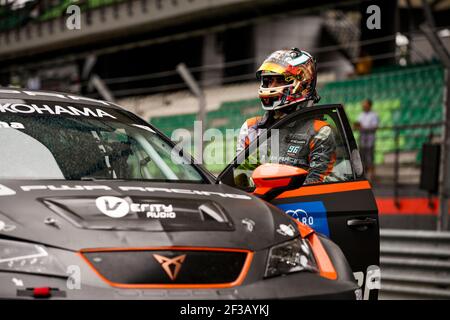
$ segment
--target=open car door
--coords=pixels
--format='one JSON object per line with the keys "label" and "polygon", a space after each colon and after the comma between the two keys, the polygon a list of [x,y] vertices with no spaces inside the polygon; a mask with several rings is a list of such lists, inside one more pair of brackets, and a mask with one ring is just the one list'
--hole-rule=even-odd
{"label": "open car door", "polygon": [[[218,177],[219,182],[256,194],[262,190],[277,195],[266,199],[299,221],[310,226],[318,232],[327,236],[340,246],[351,266],[360,286],[368,290],[364,290],[364,298],[376,298],[378,293],[372,285],[379,279],[379,233],[378,210],[369,182],[364,178],[363,167],[350,124],[341,105],[325,105],[300,110],[283,118],[266,132],[261,132],[257,140],[235,158]],[[327,171],[315,175],[315,179],[308,179],[297,189],[275,193],[269,187],[256,189],[255,182],[252,178],[255,169],[262,164],[288,164],[310,170],[299,164],[298,159],[308,159],[311,150],[320,151],[311,137],[311,130],[316,130],[331,143],[326,146],[320,146],[324,151],[324,157],[317,156],[310,162],[320,160],[326,163]]]}

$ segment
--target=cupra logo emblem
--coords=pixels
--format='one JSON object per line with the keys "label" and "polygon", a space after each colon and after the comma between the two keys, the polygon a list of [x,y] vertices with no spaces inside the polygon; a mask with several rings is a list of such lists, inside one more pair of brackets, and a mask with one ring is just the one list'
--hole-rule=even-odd
{"label": "cupra logo emblem", "polygon": [[[186,257],[186,255],[183,255],[172,258],[168,258],[160,255],[154,254],[154,258],[158,261],[171,280],[175,280],[177,276]],[[171,269],[171,265],[175,266],[173,267],[175,268]]]}

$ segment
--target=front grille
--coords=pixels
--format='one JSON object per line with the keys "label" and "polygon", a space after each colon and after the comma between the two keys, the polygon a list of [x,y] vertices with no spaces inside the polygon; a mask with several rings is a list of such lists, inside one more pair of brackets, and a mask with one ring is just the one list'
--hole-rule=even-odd
{"label": "front grille", "polygon": [[120,287],[159,286],[211,286],[218,285],[222,287],[239,285],[245,276],[252,257],[252,253],[244,250],[226,249],[201,249],[197,248],[181,249],[123,249],[101,250],[84,250],[80,253],[90,265],[109,285]]}

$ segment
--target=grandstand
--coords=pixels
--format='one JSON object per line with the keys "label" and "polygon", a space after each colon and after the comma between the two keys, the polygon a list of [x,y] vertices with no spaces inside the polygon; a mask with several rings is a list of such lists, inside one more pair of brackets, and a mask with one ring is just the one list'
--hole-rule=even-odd
{"label": "grandstand", "polygon": [[[442,128],[440,124],[443,120],[444,69],[438,62],[421,64],[405,67],[394,66],[381,68],[369,75],[357,77],[348,80],[325,83],[319,90],[321,97],[320,104],[340,103],[344,105],[350,121],[354,123],[361,110],[361,101],[366,98],[372,99],[374,103],[373,109],[380,115],[380,129],[377,133],[376,154],[376,165],[383,165],[387,155],[387,162],[392,161],[391,156],[395,149],[395,131],[391,128],[399,127],[399,146],[400,151],[413,157],[413,162],[417,167],[420,162],[422,144],[430,139],[430,134],[437,137],[441,135]],[[242,85],[228,88],[225,94],[218,95],[224,100],[217,99],[218,107],[207,112],[207,128],[215,128],[220,130],[225,134],[227,128],[238,129],[245,119],[262,114],[259,99],[250,97],[257,95],[254,86]],[[197,106],[195,100],[186,95],[184,99],[178,94],[172,98],[180,107],[171,109],[176,115],[157,116],[158,112],[154,111],[155,116],[147,116],[150,122],[161,129],[169,136],[178,128],[193,129],[193,123],[196,118],[196,111],[182,114],[183,110],[190,110],[186,106],[191,105],[191,110],[196,110]],[[240,100],[230,99],[230,96],[237,96],[239,91],[243,97],[247,94],[248,98]],[[407,126],[433,124],[429,127],[413,128]],[[216,148],[222,148],[222,144],[217,144]],[[145,101],[154,99],[149,96]],[[213,95],[217,98],[217,94],[207,92]],[[124,100],[125,105],[131,102]],[[358,132],[354,134],[358,139]],[[165,97],[170,100],[170,96]]]}
{"label": "grandstand", "polygon": [[370,75],[354,79],[327,84],[321,91],[324,103],[330,103],[338,101],[344,104],[350,120],[354,122],[360,111],[360,102],[367,97],[374,101],[374,109],[379,114],[381,130],[378,132],[376,161],[377,165],[383,163],[385,153],[394,151],[394,132],[390,130],[382,130],[394,127],[405,126],[400,132],[401,137],[399,145],[401,151],[419,151],[422,145],[429,137],[430,133],[437,135],[441,134],[441,126],[435,126],[431,128],[419,128],[411,129],[406,126],[418,124],[431,124],[443,121],[442,114],[443,107],[444,79],[443,69],[440,64],[423,64],[406,67],[396,67],[384,68]]}

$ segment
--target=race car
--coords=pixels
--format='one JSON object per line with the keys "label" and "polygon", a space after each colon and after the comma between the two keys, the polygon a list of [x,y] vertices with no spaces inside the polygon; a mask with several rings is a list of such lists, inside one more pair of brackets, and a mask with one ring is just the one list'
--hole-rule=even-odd
{"label": "race car", "polygon": [[[0,92],[0,144],[2,152],[0,159],[0,298],[25,299],[329,299],[356,299],[377,297],[377,286],[372,286],[374,270],[379,264],[379,237],[377,208],[368,182],[364,179],[356,144],[342,106],[332,105],[297,112],[277,123],[270,132],[284,132],[285,125],[316,113],[327,118],[341,139],[337,139],[337,157],[331,180],[312,185],[304,185],[307,170],[275,163],[263,163],[251,169],[246,163],[252,156],[252,145],[230,163],[219,176],[215,177],[151,124],[113,103],[69,94],[4,88]],[[270,143],[270,134],[254,142],[260,145]]]}

